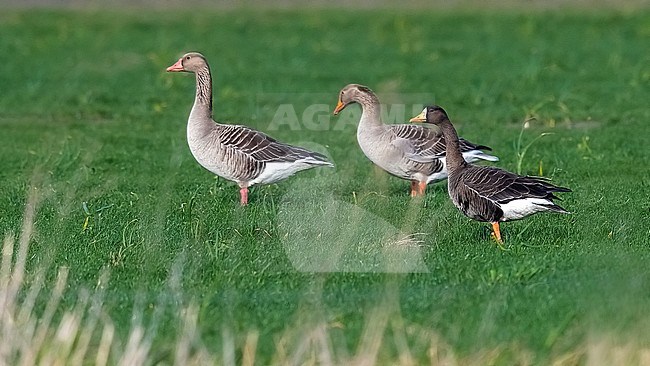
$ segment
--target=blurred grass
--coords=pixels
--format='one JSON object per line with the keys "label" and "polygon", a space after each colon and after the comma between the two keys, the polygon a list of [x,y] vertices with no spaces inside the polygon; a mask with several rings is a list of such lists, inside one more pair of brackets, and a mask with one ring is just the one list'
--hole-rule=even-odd
{"label": "blurred grass", "polygon": [[[179,330],[177,311],[196,304],[198,342],[217,355],[232,340],[239,360],[248,335],[256,333],[256,362],[279,361],[281,346],[310,325],[324,326],[340,361],[380,342],[377,362],[400,359],[407,348],[420,363],[430,358],[429,339],[439,339],[462,364],[496,351],[496,363],[508,364],[519,356],[541,363],[572,355],[587,362],[590,341],[611,337],[624,344],[650,341],[648,252],[650,208],[648,130],[650,12],[596,11],[539,12],[409,11],[162,11],[11,11],[0,13],[0,127],[0,208],[0,233],[19,233],[29,186],[40,196],[27,263],[26,286],[34,282],[39,268],[45,269],[44,291],[53,289],[59,266],[68,267],[66,287],[55,317],[74,307],[84,289],[95,289],[103,269],[110,273],[101,309],[115,324],[116,337],[126,342],[136,320],[146,326],[154,344],[151,359],[171,360]],[[310,171],[278,185],[253,189],[249,208],[238,208],[236,187],[203,171],[193,160],[185,144],[185,121],[193,98],[193,78],[165,74],[163,69],[189,50],[200,50],[210,60],[215,79],[216,118],[267,130],[275,111],[256,104],[270,95],[291,95],[296,111],[313,104],[334,105],[339,89],[351,81],[366,84],[382,94],[426,95],[446,109],[464,137],[493,147],[502,167],[513,170],[517,163],[516,145],[523,120],[535,117],[523,134],[524,145],[543,132],[554,132],[531,146],[522,162],[522,173],[546,175],[575,191],[562,197],[571,216],[543,215],[503,225],[509,250],[500,252],[488,239],[482,225],[463,218],[447,200],[444,184],[430,186],[425,201],[410,201],[405,183],[375,170],[356,146],[354,128],[295,131],[281,127],[271,135],[287,142],[313,141],[324,146],[337,164],[336,171]],[[337,258],[354,268],[381,268],[384,259],[422,260],[428,273],[400,274],[346,273],[299,273],[300,250],[317,255],[311,241],[295,240],[291,233],[325,231],[332,224],[349,240]],[[392,241],[401,234],[424,233],[406,257],[355,239],[376,235],[372,225],[380,225]],[[35,303],[34,314],[45,312],[47,296]]]}

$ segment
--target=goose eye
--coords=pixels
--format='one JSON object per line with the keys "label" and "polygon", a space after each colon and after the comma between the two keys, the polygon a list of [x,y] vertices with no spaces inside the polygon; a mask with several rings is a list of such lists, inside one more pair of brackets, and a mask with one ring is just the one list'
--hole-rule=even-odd
{"label": "goose eye", "polygon": [[185,59],[188,60],[192,57],[189,56],[186,56]]}

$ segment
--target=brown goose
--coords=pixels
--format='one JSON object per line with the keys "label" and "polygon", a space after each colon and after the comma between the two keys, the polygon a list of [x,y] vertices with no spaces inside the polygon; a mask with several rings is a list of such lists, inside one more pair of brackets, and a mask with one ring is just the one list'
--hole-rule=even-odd
{"label": "brown goose", "polygon": [[211,172],[228,180],[236,182],[240,188],[240,203],[245,206],[248,201],[248,187],[257,184],[270,184],[286,178],[299,171],[321,165],[333,166],[324,155],[303,148],[281,143],[263,133],[242,125],[228,125],[215,122],[212,118],[212,83],[210,69],[204,56],[195,52],[186,54],[165,70],[169,72],[188,72],[196,74],[196,96],[189,116],[187,128],[187,139],[190,150],[199,164]]}
{"label": "brown goose", "polygon": [[[437,131],[424,127],[408,124],[386,125],[380,119],[380,103],[378,98],[368,87],[356,84],[349,84],[340,91],[337,105],[334,111],[335,115],[352,103],[360,104],[362,112],[357,131],[358,144],[365,155],[374,163],[392,175],[411,181],[411,196],[424,195],[427,183],[439,181],[447,178],[444,137]],[[480,150],[491,150],[489,147],[472,143],[461,138],[460,147],[464,158],[469,161],[485,160],[490,161],[498,161],[497,157],[485,153]]]}
{"label": "brown goose", "polygon": [[467,216],[477,221],[490,222],[493,228],[493,236],[498,243],[503,243],[500,232],[499,222],[521,219],[538,212],[549,211],[563,213],[568,213],[566,210],[554,203],[552,199],[558,199],[553,192],[570,192],[570,189],[553,185],[546,178],[527,176],[521,176],[495,167],[477,166],[466,162],[462,157],[457,133],[444,110],[438,106],[428,106],[417,116],[412,118],[410,122],[421,122],[435,124],[440,128],[447,142],[446,149],[447,168],[449,172],[448,189],[449,194],[455,206]]}

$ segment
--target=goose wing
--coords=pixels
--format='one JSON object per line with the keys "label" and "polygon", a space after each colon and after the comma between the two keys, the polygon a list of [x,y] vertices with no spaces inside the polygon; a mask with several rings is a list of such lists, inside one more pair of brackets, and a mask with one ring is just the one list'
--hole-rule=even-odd
{"label": "goose wing", "polygon": [[570,189],[553,185],[546,178],[529,176],[522,176],[500,169],[494,167],[480,166],[469,166],[463,174],[462,183],[468,190],[474,191],[477,195],[496,203],[504,204],[514,200],[533,198],[548,199],[550,200],[558,198],[552,193],[557,192],[570,192]]}
{"label": "goose wing", "polygon": [[[443,136],[439,131],[420,126],[408,124],[401,124],[399,125],[391,125],[389,129],[394,136],[392,144],[401,149],[409,159],[419,162],[424,163],[430,162],[435,159],[439,159],[444,157],[446,153],[446,144]],[[475,144],[464,139],[459,138],[461,152],[466,152],[474,150],[492,150],[487,146]]]}
{"label": "goose wing", "polygon": [[404,152],[405,156],[410,159],[422,163],[426,163],[444,157],[445,153],[445,144],[441,134],[436,131],[424,127],[413,125],[402,124],[400,125],[390,125],[389,132],[392,136],[392,144],[399,149]]}
{"label": "goose wing", "polygon": [[322,154],[299,147],[282,143],[267,135],[261,132],[245,126],[239,125],[221,125],[222,127],[219,132],[219,138],[220,142],[225,148],[234,150],[241,154],[248,156],[251,159],[261,163],[274,162],[293,162],[304,159],[325,162],[329,160]]}

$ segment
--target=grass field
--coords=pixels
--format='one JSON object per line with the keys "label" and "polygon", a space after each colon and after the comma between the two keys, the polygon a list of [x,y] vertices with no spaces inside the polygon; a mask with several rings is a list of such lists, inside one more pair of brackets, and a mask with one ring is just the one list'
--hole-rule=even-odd
{"label": "grass field", "polygon": [[[59,359],[66,363],[193,364],[314,364],[650,364],[650,169],[650,108],[650,12],[589,11],[397,11],[273,10],[96,12],[11,10],[0,13],[0,208],[0,231],[6,235],[0,276],[1,364]],[[368,85],[379,93],[397,121],[413,116],[419,106],[436,102],[446,109],[463,137],[492,147],[501,168],[546,176],[574,191],[561,197],[571,215],[541,215],[502,225],[507,247],[501,251],[488,237],[486,226],[463,217],[449,202],[444,182],[429,187],[425,200],[410,200],[407,183],[376,170],[357,147],[353,122],[359,107],[341,117],[331,117],[339,89],[352,82]],[[163,72],[186,51],[201,51],[211,63],[215,86],[215,119],[257,127],[284,141],[313,147],[330,155],[337,168],[312,170],[273,186],[252,188],[249,207],[239,208],[237,188],[196,165],[185,142],[186,118],[193,100],[194,78]]]}

